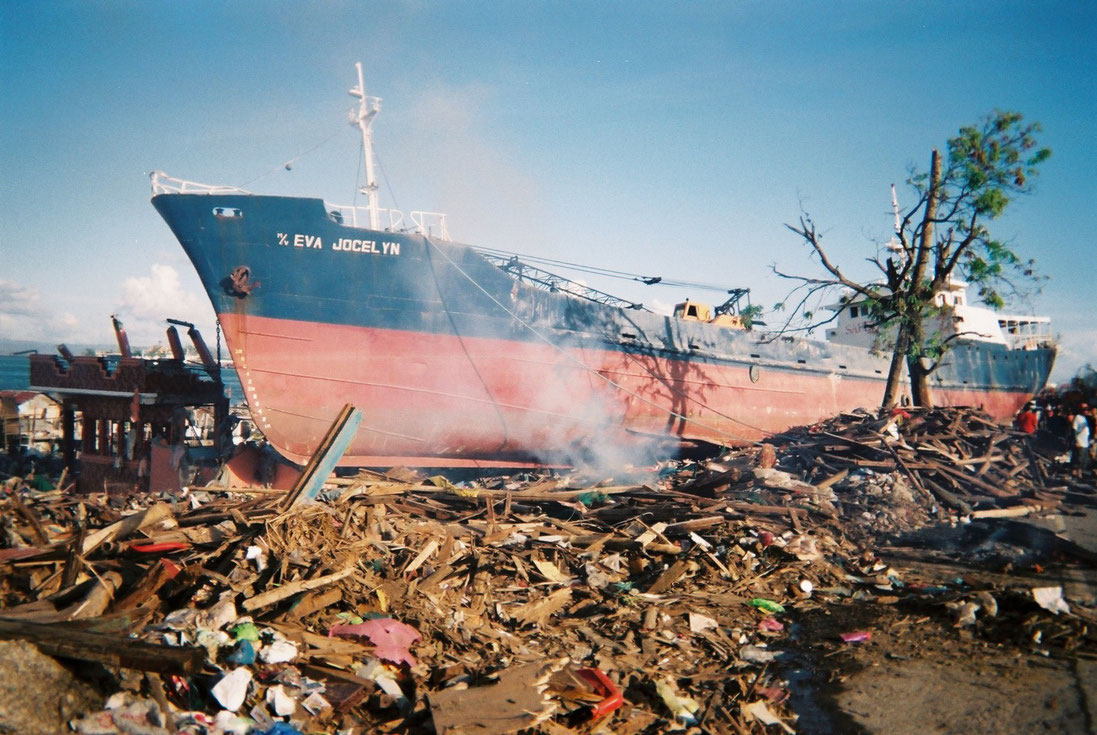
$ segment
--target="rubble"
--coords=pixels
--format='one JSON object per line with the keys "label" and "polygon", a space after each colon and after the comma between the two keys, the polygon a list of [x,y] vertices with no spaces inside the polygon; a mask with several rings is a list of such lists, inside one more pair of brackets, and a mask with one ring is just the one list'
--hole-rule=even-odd
{"label": "rubble", "polygon": [[[786,672],[817,616],[869,606],[903,616],[908,627],[933,618],[987,639],[1065,656],[1093,646],[1093,607],[1008,573],[967,580],[933,575],[930,566],[889,563],[878,550],[930,525],[972,523],[974,514],[1021,508],[1036,514],[1065,502],[1052,461],[1035,452],[1024,437],[965,409],[911,410],[885,416],[852,414],[776,437],[767,446],[729,450],[709,461],[665,463],[630,485],[541,472],[458,483],[405,470],[329,478],[313,502],[289,502],[283,490],[192,488],[171,496],[72,495],[67,488],[39,491],[14,478],[0,495],[0,638],[31,642],[51,657],[100,663],[114,674],[103,708],[70,719],[76,732],[283,733],[619,733],[796,731]],[[837,615],[836,626],[816,644],[829,648],[880,646],[890,631]]]}

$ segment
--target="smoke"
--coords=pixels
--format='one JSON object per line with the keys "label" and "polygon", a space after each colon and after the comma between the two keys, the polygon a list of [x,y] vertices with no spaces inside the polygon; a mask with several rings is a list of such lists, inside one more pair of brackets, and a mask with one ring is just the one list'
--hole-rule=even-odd
{"label": "smoke", "polygon": [[[429,180],[434,191],[424,195],[439,202],[431,205],[460,215],[449,220],[449,229],[458,240],[534,252],[549,246],[542,228],[530,228],[530,222],[552,223],[557,215],[550,207],[544,187],[530,171],[529,163],[508,152],[503,138],[491,134],[493,121],[484,119],[483,110],[495,107],[487,103],[496,92],[486,85],[466,85],[455,87],[440,86],[425,90],[413,100],[410,117],[415,144],[404,151],[406,157],[400,166],[410,172],[430,172]],[[417,202],[412,208],[419,209],[426,205]]]}
{"label": "smoke", "polygon": [[[444,393],[468,398],[452,403],[459,415],[437,415],[438,419],[480,445],[502,435],[511,449],[526,449],[544,464],[573,466],[593,475],[613,476],[668,456],[667,438],[643,436],[625,428],[635,413],[656,414],[655,426],[669,425],[668,415],[657,412],[644,393],[660,382],[631,359],[603,346],[591,347],[590,335],[616,343],[620,325],[599,318],[613,313],[582,301],[577,310],[595,317],[582,341],[559,330],[559,318],[567,311],[558,304],[563,294],[549,296],[526,285],[501,292],[495,271],[486,276],[467,262],[458,271],[457,251],[432,247],[430,254],[435,278],[419,280],[417,298],[452,309],[453,293],[477,291],[481,285],[493,295],[477,299],[489,318],[476,320],[477,327],[495,323],[495,334],[487,335],[478,330],[474,337],[461,334],[462,315],[450,313],[450,325],[460,342],[460,353],[449,356],[450,365],[444,370]],[[464,410],[475,410],[479,419],[473,420]],[[485,283],[476,283],[476,272],[481,273]],[[629,380],[630,386],[618,385],[619,380]]]}
{"label": "smoke", "polygon": [[1059,351],[1051,378],[1051,383],[1062,383],[1067,382],[1086,366],[1097,366],[1097,330],[1089,328],[1067,330],[1060,336]]}
{"label": "smoke", "polygon": [[547,464],[566,464],[593,478],[613,477],[618,479],[658,460],[671,458],[673,452],[670,439],[635,433],[625,428],[630,410],[638,406],[646,412],[650,407],[623,385],[608,382],[622,378],[604,366],[588,364],[595,354],[565,344],[561,346],[563,352],[553,371],[557,379],[540,383],[530,397],[531,411],[507,427],[510,432],[529,435],[539,460]]}

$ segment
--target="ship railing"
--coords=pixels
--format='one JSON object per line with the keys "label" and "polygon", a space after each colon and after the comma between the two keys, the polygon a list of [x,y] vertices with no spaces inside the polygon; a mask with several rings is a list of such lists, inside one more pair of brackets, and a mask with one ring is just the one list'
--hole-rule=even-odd
{"label": "ship railing", "polygon": [[161,171],[154,171],[150,175],[154,195],[170,193],[226,194],[251,194],[246,190],[236,187],[220,185],[211,185],[189,181],[169,176]]}
{"label": "ship railing", "polygon": [[998,324],[1008,347],[1015,350],[1030,350],[1037,349],[1051,345],[1055,341],[1051,332],[1050,319],[1045,317],[998,315]]}
{"label": "ship railing", "polygon": [[477,248],[477,253],[497,267],[524,282],[546,292],[555,293],[564,293],[598,303],[623,309],[645,310],[642,303],[628,301],[523,262],[515,255],[504,255]]}
{"label": "ship railing", "polygon": [[[402,210],[380,208],[377,211],[380,229],[392,232],[412,232],[444,240],[449,240],[445,214],[420,211],[413,211],[409,213],[410,225],[406,223]],[[336,205],[325,203],[330,216],[338,223],[355,227],[370,227],[370,211],[368,207],[349,205]]]}

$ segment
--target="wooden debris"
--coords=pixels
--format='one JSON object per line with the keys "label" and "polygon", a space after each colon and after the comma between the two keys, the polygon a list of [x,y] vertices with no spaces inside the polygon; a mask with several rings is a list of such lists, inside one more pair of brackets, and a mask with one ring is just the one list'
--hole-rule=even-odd
{"label": "wooden debris", "polygon": [[[827,605],[857,604],[853,598],[901,607],[905,593],[873,555],[882,539],[962,515],[984,520],[1039,512],[1057,502],[1054,465],[1019,436],[967,409],[911,410],[908,418],[851,414],[772,438],[771,450],[731,449],[710,461],[669,463],[642,479],[587,487],[549,472],[462,482],[423,476],[405,468],[334,478],[322,502],[293,504],[277,493],[189,488],[187,498],[75,498],[23,488],[0,498],[5,536],[0,548],[0,635],[57,639],[57,654],[166,675],[146,679],[159,689],[150,696],[180,708],[176,678],[227,670],[226,657],[235,652],[237,627],[254,625],[259,653],[280,643],[285,656],[254,679],[247,709],[267,714],[273,672],[324,682],[326,708],[304,687],[292,691],[303,709],[309,700],[309,732],[335,732],[343,722],[377,733],[579,733],[574,718],[598,704],[598,696],[562,675],[576,667],[600,670],[628,700],[621,712],[608,712],[601,731],[654,735],[680,726],[657,690],[666,675],[674,679],[681,699],[698,702],[703,732],[750,733],[753,721],[792,722],[786,703],[758,704],[757,688],[781,688],[780,672],[755,649],[781,635],[758,627],[763,619]],[[388,616],[422,636],[402,650],[397,642],[332,638],[332,629]],[[1070,627],[1055,631],[1056,641],[1081,640],[1086,633]],[[214,714],[221,707],[209,700],[185,703]],[[791,612],[765,613],[756,600]]]}

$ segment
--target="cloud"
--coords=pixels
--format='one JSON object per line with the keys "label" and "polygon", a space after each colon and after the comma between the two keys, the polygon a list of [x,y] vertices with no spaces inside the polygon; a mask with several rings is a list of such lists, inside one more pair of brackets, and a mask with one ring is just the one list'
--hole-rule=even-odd
{"label": "cloud", "polygon": [[121,304],[117,310],[118,318],[123,322],[131,343],[136,346],[157,344],[164,341],[165,319],[169,317],[195,322],[201,330],[207,329],[205,322],[212,324],[212,309],[200,293],[182,286],[179,273],[174,267],[164,264],[153,264],[148,275],[129,277],[123,283]]}
{"label": "cloud", "polygon": [[79,323],[77,318],[69,312],[56,312],[43,303],[40,292],[34,288],[25,286],[6,279],[0,279],[0,335],[7,338],[32,341],[41,340],[73,341],[79,334]]}
{"label": "cloud", "polygon": [[38,310],[38,294],[36,290],[21,285],[11,281],[0,279],[0,317],[13,317],[33,316]]}

